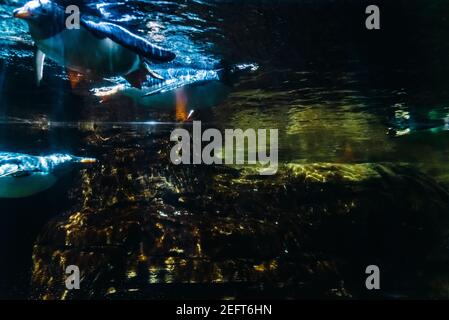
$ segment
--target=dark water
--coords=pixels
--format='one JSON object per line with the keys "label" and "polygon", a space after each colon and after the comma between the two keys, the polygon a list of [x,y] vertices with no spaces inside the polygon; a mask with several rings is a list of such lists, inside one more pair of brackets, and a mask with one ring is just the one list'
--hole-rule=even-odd
{"label": "dark water", "polygon": [[[410,163],[443,184],[449,185],[448,165],[449,145],[449,83],[447,79],[449,68],[449,21],[446,15],[449,1],[381,1],[381,31],[368,31],[365,27],[365,7],[371,2],[362,0],[320,1],[299,1],[84,1],[86,8],[112,21],[120,23],[175,51],[178,57],[172,65],[210,69],[224,61],[229,64],[256,63],[259,69],[236,80],[228,97],[213,107],[195,114],[196,119],[220,128],[280,128],[279,155],[283,162],[329,162],[352,163],[381,162]],[[89,136],[112,130],[130,132],[137,135],[168,134],[176,121],[175,110],[158,110],[141,106],[124,96],[101,102],[89,89],[112,84],[108,82],[83,85],[73,90],[62,68],[47,60],[43,84],[39,88],[35,86],[32,55],[32,42],[25,24],[11,17],[11,11],[25,1],[0,1],[0,150],[38,154],[57,152],[69,152],[77,155],[98,157],[100,162],[108,162],[102,156],[103,150],[87,142]],[[0,297],[27,297],[32,246],[36,236],[46,222],[73,205],[67,194],[73,177],[69,175],[48,192],[20,201],[2,201],[0,235]]]}

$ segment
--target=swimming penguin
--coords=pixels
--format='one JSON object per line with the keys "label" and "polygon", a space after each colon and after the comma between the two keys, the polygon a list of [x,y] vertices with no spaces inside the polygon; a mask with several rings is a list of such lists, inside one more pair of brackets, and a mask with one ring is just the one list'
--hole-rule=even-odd
{"label": "swimming penguin", "polygon": [[30,196],[46,190],[53,186],[56,182],[59,174],[64,172],[71,168],[74,164],[79,163],[87,164],[97,162],[92,158],[87,158],[77,157],[67,154],[53,154],[46,156],[33,156],[24,154],[7,152],[0,152],[0,198],[21,198]]}
{"label": "swimming penguin", "polygon": [[43,64],[46,56],[68,69],[68,74],[72,84],[75,85],[83,75],[94,79],[117,76],[122,76],[134,87],[139,88],[148,76],[160,79],[163,78],[148,67],[149,62],[170,62],[177,56],[172,52],[157,46],[145,39],[116,24],[103,21],[96,17],[80,15],[80,21],[79,26],[69,29],[65,26],[68,15],[63,8],[51,0],[34,0],[13,11],[14,17],[22,19],[28,23],[31,35],[37,47],[35,55],[35,62],[37,81],[39,85],[43,75]]}
{"label": "swimming penguin", "polygon": [[92,93],[104,101],[116,96],[124,96],[130,98],[135,105],[155,109],[166,109],[171,110],[175,109],[179,115],[188,113],[189,111],[208,108],[218,105],[221,102],[228,96],[231,91],[232,85],[238,77],[244,74],[258,70],[258,65],[253,63],[251,64],[239,64],[231,66],[222,66],[212,69],[198,69],[190,67],[176,67],[155,69],[155,71],[163,76],[163,80],[153,78],[149,78],[143,85],[141,90],[132,87],[125,83],[119,83],[115,85],[96,88],[92,89]]}

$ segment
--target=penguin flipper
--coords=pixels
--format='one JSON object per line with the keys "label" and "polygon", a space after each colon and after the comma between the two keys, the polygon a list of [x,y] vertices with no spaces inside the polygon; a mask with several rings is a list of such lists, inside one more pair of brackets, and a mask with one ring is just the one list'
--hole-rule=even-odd
{"label": "penguin flipper", "polygon": [[139,69],[129,73],[124,76],[125,79],[130,83],[132,87],[139,89],[143,88],[142,87],[142,85],[147,79],[147,75],[149,74],[147,69],[141,67]]}
{"label": "penguin flipper", "polygon": [[147,59],[160,62],[168,62],[174,60],[176,56],[173,52],[162,48],[153,44],[148,40],[133,33],[121,26],[109,22],[99,21],[98,22],[82,17],[80,21],[81,25],[96,36],[100,38],[108,38],[115,42]]}
{"label": "penguin flipper", "polygon": [[36,47],[35,56],[35,65],[36,79],[36,83],[38,87],[43,77],[43,69],[44,65],[45,55],[42,51],[37,48]]}
{"label": "penguin flipper", "polygon": [[10,173],[6,173],[0,174],[0,178],[9,177],[7,176],[12,176],[16,173],[14,172]]}
{"label": "penguin flipper", "polygon": [[0,178],[9,177],[14,177],[19,176],[22,174],[23,170],[20,169],[18,165],[14,164],[9,164],[11,165],[6,164],[0,166]]}
{"label": "penguin flipper", "polygon": [[145,63],[141,63],[140,67],[136,70],[124,76],[124,77],[132,86],[136,88],[141,89],[143,83],[147,82],[147,76],[151,76],[151,77],[161,81],[165,79],[160,75],[148,67],[147,63],[143,62]]}

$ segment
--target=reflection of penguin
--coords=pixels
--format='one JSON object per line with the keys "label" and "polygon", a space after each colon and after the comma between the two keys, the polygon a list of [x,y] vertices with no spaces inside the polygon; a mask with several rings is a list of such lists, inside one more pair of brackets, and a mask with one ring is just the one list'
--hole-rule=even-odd
{"label": "reflection of penguin", "polygon": [[215,69],[199,69],[182,67],[163,69],[154,69],[159,74],[163,76],[163,80],[152,78],[148,78],[141,90],[131,87],[124,83],[112,86],[97,88],[93,89],[94,94],[104,100],[107,100],[116,95],[130,97],[137,106],[159,109],[179,110],[183,108],[187,111],[213,107],[223,101],[230,92],[232,83],[242,74],[255,71],[259,68],[256,64],[241,64],[229,67],[222,67]]}
{"label": "reflection of penguin", "polygon": [[77,163],[93,163],[96,159],[88,158],[81,158],[66,154],[54,154],[46,156],[34,156],[16,153],[4,152],[0,152],[0,198],[18,198],[30,196],[46,190],[56,183],[58,174],[68,170],[72,166]]}
{"label": "reflection of penguin", "polygon": [[42,78],[43,70],[43,63],[46,55],[60,64],[67,67],[72,84],[76,84],[79,80],[78,73],[96,78],[116,76],[123,76],[133,87],[140,87],[147,75],[157,78],[161,78],[158,74],[149,69],[147,62],[167,62],[175,59],[175,54],[152,44],[147,40],[134,34],[122,27],[109,22],[105,22],[93,17],[81,15],[79,28],[67,29],[66,24],[67,16],[63,8],[49,0],[34,0],[29,2],[22,7],[14,11],[14,16],[24,20],[28,23],[31,35],[37,45],[36,58],[36,68],[38,84]]}

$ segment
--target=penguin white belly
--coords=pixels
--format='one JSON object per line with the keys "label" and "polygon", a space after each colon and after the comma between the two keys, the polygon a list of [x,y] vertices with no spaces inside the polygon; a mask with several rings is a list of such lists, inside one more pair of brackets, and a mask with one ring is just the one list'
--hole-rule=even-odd
{"label": "penguin white belly", "polygon": [[190,85],[166,92],[164,92],[149,96],[142,95],[142,91],[134,88],[129,88],[120,93],[123,95],[131,98],[136,105],[156,109],[165,109],[174,110],[179,103],[178,99],[182,97],[184,101],[187,111],[210,108],[218,105],[225,100],[230,93],[230,87],[225,85],[219,81],[211,81],[211,82],[199,85]]}
{"label": "penguin white belly", "polygon": [[92,75],[100,77],[117,76],[124,75],[138,69],[140,62],[140,58],[137,54],[114,42],[110,38],[99,39],[82,27],[79,29],[66,29],[54,36],[46,39],[36,41],[37,47],[51,59],[64,66],[79,73]]}
{"label": "penguin white belly", "polygon": [[42,174],[34,174],[29,176],[23,177],[19,177],[9,176],[0,178],[0,198],[22,198],[30,196],[44,191],[50,188],[56,183],[57,179],[54,175],[50,174],[40,175]]}

